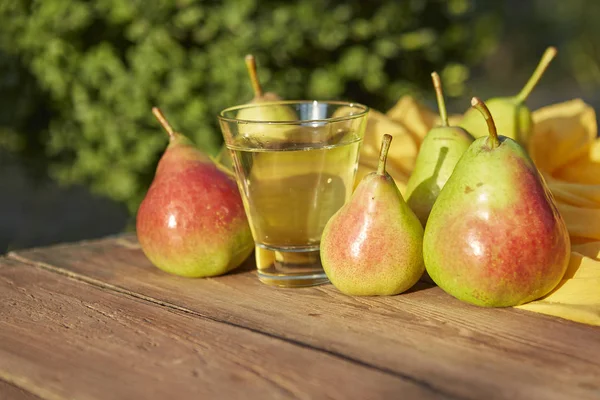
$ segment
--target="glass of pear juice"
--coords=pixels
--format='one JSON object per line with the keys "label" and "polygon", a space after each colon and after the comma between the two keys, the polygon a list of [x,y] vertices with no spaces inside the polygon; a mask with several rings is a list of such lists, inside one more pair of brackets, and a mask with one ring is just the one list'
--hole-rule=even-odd
{"label": "glass of pear juice", "polygon": [[351,196],[358,163],[359,152],[367,121],[368,107],[359,104],[339,101],[279,101],[266,103],[253,103],[227,108],[220,113],[219,120],[226,147],[231,155],[237,183],[240,190],[256,246],[255,253],[259,280],[266,284],[281,287],[300,287],[317,285],[329,282],[320,263],[319,247],[322,232],[329,219]]}

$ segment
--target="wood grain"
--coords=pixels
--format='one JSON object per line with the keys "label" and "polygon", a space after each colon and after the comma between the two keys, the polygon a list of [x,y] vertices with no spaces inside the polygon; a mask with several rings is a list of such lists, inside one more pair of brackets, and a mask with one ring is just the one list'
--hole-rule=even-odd
{"label": "wood grain", "polygon": [[70,278],[15,261],[0,259],[0,379],[11,383],[0,385],[0,398],[32,399],[28,392],[47,400],[72,399],[239,399],[388,398],[394,394],[402,393],[414,398],[434,399],[440,396],[417,383],[276,338],[207,319],[128,296],[104,290]]}
{"label": "wood grain", "polygon": [[410,293],[392,297],[349,297],[341,294],[330,285],[303,289],[276,289],[261,284],[253,271],[247,270],[212,279],[196,280],[170,276],[152,267],[133,239],[117,238],[65,246],[12,253],[12,257],[115,291],[253,331],[283,338],[292,343],[299,343],[360,365],[370,366],[392,376],[411,381],[441,396],[469,399],[573,399],[600,399],[600,329],[560,319],[512,309],[482,309],[462,303],[445,294],[438,288],[422,284]]}
{"label": "wood grain", "polygon": [[40,398],[10,383],[0,380],[0,399],[5,400],[40,400]]}

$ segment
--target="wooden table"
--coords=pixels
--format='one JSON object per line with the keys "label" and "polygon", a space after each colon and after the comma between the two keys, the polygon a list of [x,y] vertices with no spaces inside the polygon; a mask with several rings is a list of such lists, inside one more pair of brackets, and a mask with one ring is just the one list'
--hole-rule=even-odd
{"label": "wooden table", "polygon": [[329,398],[342,399],[600,399],[600,328],[513,309],[484,309],[461,303],[431,285],[420,283],[411,292],[397,296],[360,298],[342,295],[330,285],[301,289],[276,289],[259,283],[250,259],[242,269],[228,275],[209,279],[188,279],[167,275],[150,265],[133,236],[120,236],[100,240],[13,252],[0,260],[0,399],[267,399],[290,398],[313,399]]}

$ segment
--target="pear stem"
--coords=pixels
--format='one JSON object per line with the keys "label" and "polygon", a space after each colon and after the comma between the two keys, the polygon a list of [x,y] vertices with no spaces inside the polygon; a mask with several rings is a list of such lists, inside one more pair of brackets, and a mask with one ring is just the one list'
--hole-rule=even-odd
{"label": "pear stem", "polygon": [[473,97],[471,101],[471,105],[479,111],[484,117],[488,126],[489,135],[488,142],[491,148],[493,149],[499,146],[500,144],[495,124],[491,114],[489,110],[483,101],[476,97]]}
{"label": "pear stem", "polygon": [[152,112],[157,119],[161,125],[169,135],[170,139],[174,136],[175,132],[160,109],[156,107],[152,107]]}
{"label": "pear stem", "polygon": [[254,55],[248,54],[245,59],[246,66],[249,74],[255,97],[263,97],[263,91],[258,77],[257,70],[256,61]]}
{"label": "pear stem", "polygon": [[441,80],[436,71],[431,74],[432,78],[434,87],[436,94],[439,111],[441,119],[442,126],[446,127],[448,124],[447,110],[446,107],[444,97]]}
{"label": "pear stem", "polygon": [[382,144],[379,158],[379,162],[377,170],[377,175],[385,176],[386,172],[386,165],[387,157],[390,145],[392,140],[392,136],[388,134],[383,135],[383,140]]}
{"label": "pear stem", "polygon": [[530,94],[539,81],[551,62],[557,54],[557,49],[554,47],[548,47],[544,53],[538,65],[526,84],[516,97],[516,98],[519,103],[523,103],[527,98]]}

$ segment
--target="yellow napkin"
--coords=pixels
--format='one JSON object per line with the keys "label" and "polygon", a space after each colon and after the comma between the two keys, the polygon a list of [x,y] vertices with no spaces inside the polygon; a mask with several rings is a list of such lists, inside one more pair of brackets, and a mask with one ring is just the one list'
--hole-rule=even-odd
{"label": "yellow napkin", "polygon": [[[569,267],[562,281],[550,294],[539,300],[517,307],[527,310],[556,316],[584,323],[600,326],[600,140],[597,136],[597,124],[594,110],[580,100],[572,100],[533,111],[534,130],[528,145],[529,154],[545,178],[554,196],[560,211],[566,222],[571,237],[572,249]],[[370,114],[359,163],[357,182],[366,174],[376,169],[381,141],[384,134],[390,134],[394,137],[388,155],[388,172],[392,175],[403,195],[421,143],[428,130],[440,121],[437,114],[411,97],[404,97],[385,114],[372,110]],[[450,123],[455,123],[460,120],[460,116],[452,116]]]}

